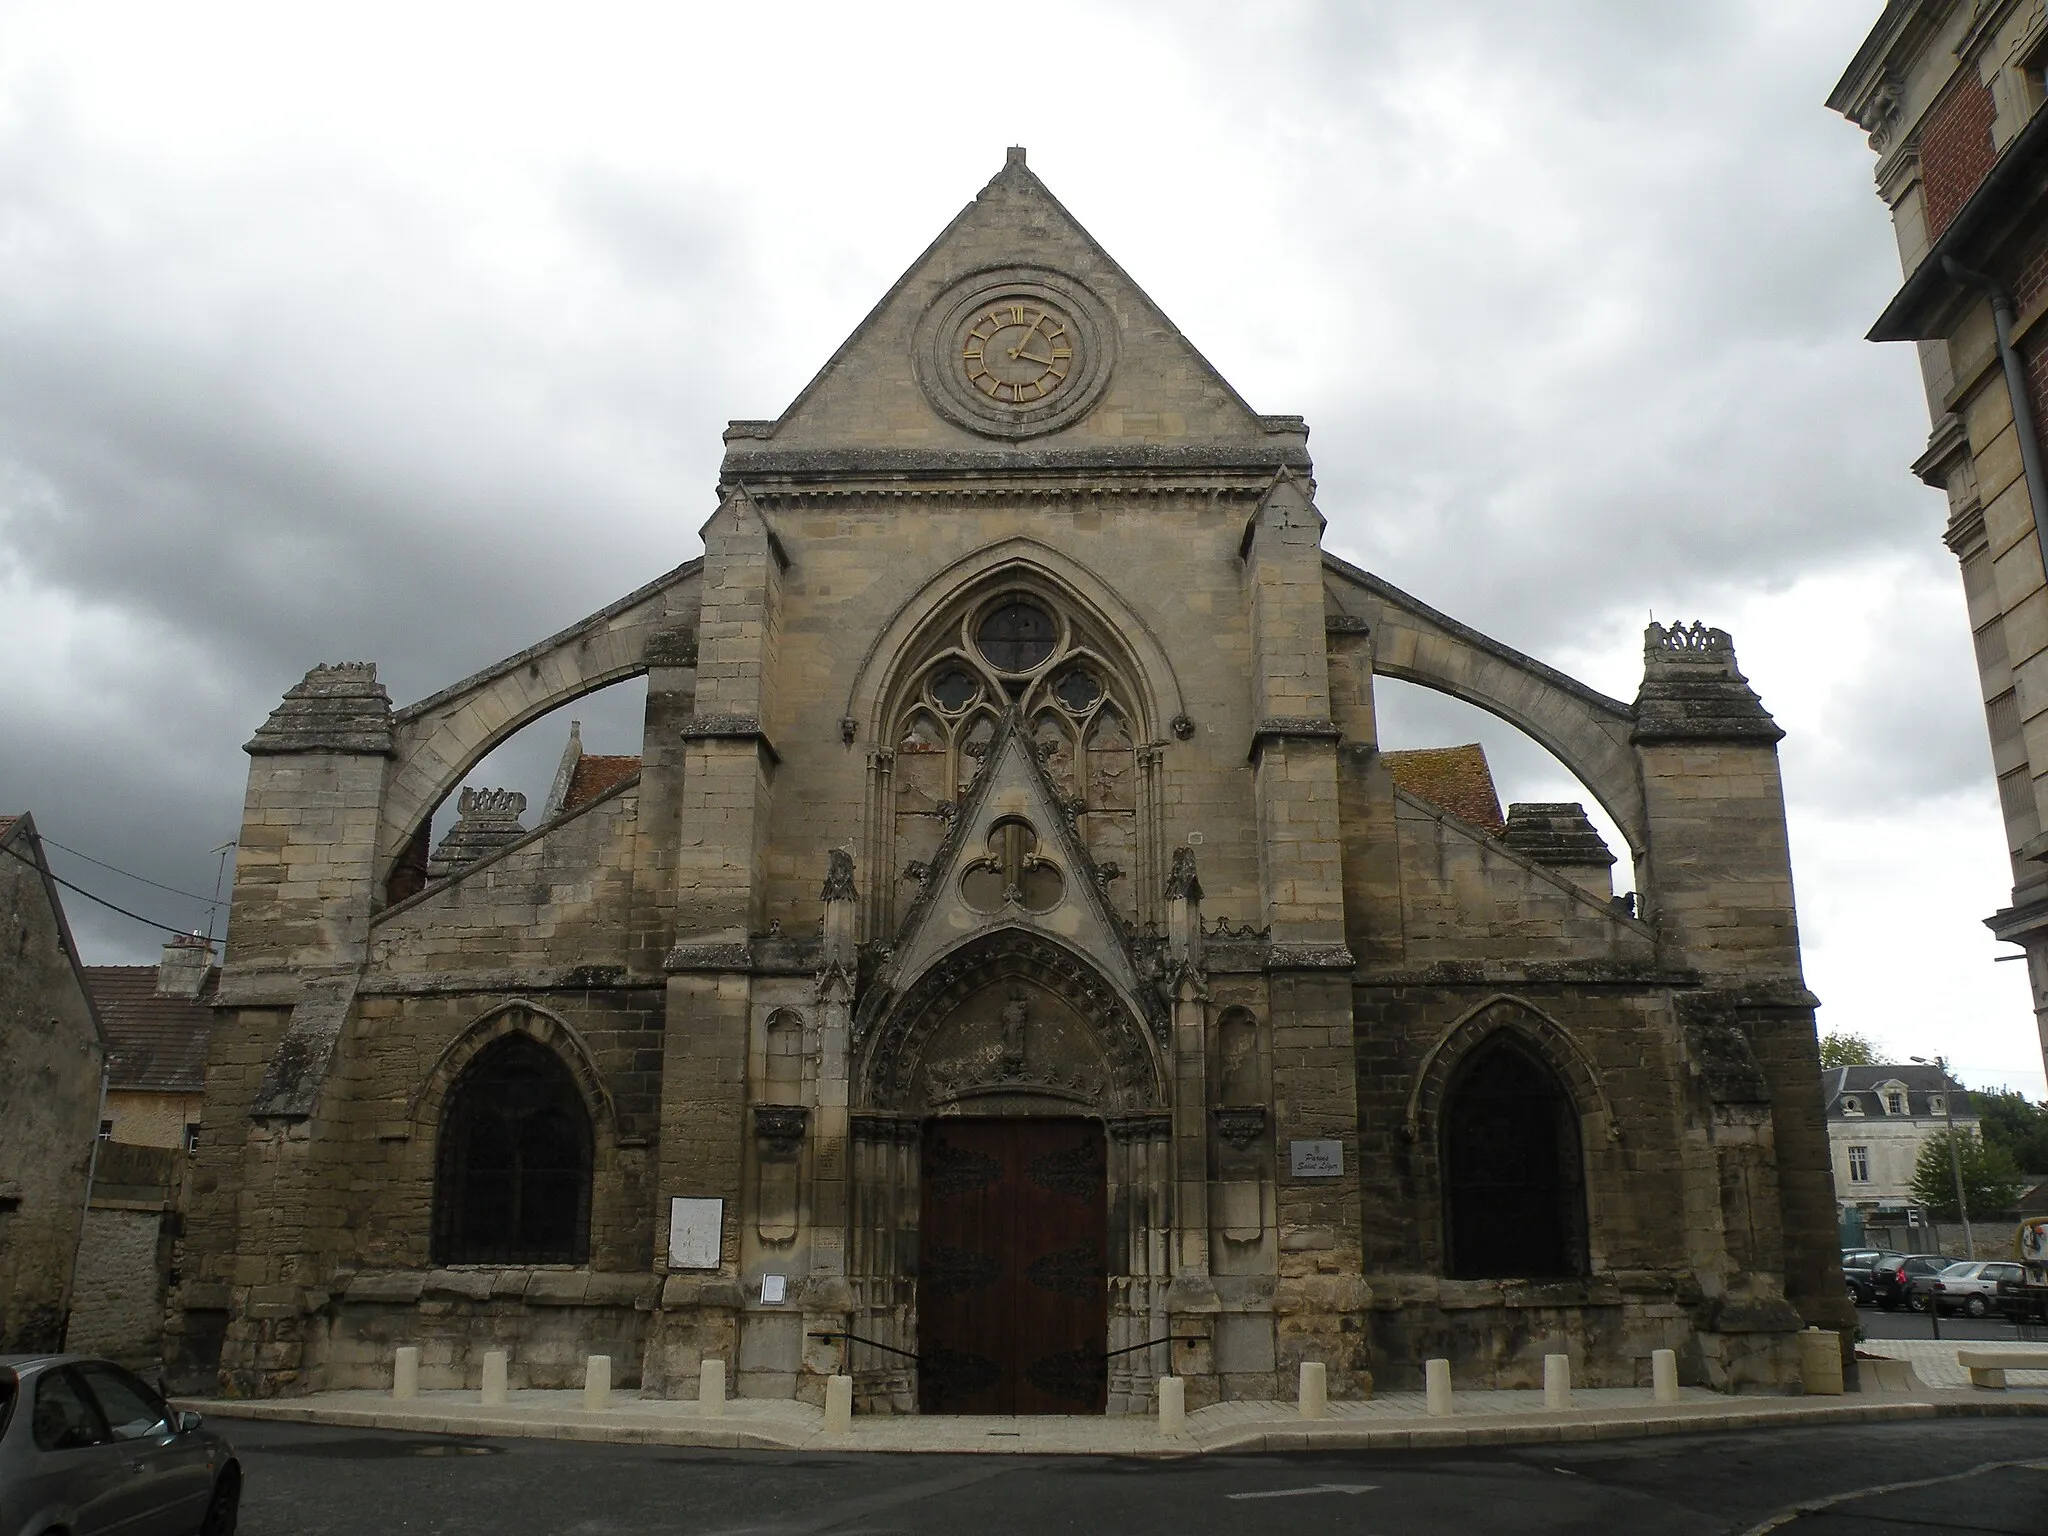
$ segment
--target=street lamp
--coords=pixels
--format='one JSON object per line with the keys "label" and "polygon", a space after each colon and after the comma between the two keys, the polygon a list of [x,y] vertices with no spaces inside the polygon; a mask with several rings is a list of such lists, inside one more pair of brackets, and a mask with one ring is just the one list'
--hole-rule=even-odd
{"label": "street lamp", "polygon": [[1917,1064],[1931,1064],[1937,1067],[1943,1083],[1944,1114],[1947,1128],[1947,1139],[1960,1218],[1964,1227],[1967,1259],[1975,1260],[1974,1242],[1970,1227],[1958,1146],[1956,1142],[1953,1114],[1953,1097],[1954,1087],[1947,1072],[1945,1057],[1940,1056],[1930,1059],[1915,1056],[1908,1059]]}

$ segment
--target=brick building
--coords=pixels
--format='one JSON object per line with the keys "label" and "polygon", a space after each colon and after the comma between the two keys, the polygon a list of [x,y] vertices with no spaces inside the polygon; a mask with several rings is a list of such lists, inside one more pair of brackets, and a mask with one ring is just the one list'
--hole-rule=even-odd
{"label": "brick building", "polygon": [[[367,662],[315,667],[256,732],[174,1320],[177,1373],[250,1394],[386,1382],[394,1344],[420,1344],[427,1384],[476,1383],[484,1344],[510,1348],[514,1384],[573,1385],[593,1351],[652,1394],[690,1394],[703,1359],[726,1359],[742,1393],[820,1396],[825,1375],[850,1370],[864,1411],[1133,1411],[1170,1370],[1196,1403],[1288,1391],[1298,1361],[1324,1360],[1338,1395],[1419,1384],[1426,1355],[1472,1384],[1531,1385],[1546,1351],[1570,1351],[1585,1382],[1646,1383],[1654,1348],[1676,1348],[1688,1378],[1731,1389],[1789,1385],[1801,1322],[1844,1323],[1811,999],[1802,982],[1773,725],[1717,629],[1650,627],[1637,700],[1612,700],[1325,553],[1304,422],[1252,411],[1013,154],[776,421],[734,421],[702,555],[575,625],[417,703],[394,709]],[[1610,854],[1575,805],[1499,808],[1481,755],[1389,764],[1376,750],[1373,681],[1383,675],[1442,690],[1498,713],[1559,755],[1622,828],[1637,903],[1614,900]],[[432,844],[432,814],[498,742],[586,692],[645,677],[644,749],[635,761],[569,752],[532,826],[520,794],[463,788],[453,829]]]}
{"label": "brick building", "polygon": [[1906,278],[1869,333],[1871,340],[1915,342],[1934,426],[1913,472],[1947,496],[1946,542],[1959,560],[2013,874],[2011,904],[1986,919],[1996,936],[2024,947],[2044,1059],[2048,1063],[2048,592],[2041,563],[2048,494],[2040,452],[2048,374],[2048,129],[2042,70],[2048,59],[2048,10],[2016,0],[1890,0],[1827,102],[1869,134],[1879,194],[1891,210]]}

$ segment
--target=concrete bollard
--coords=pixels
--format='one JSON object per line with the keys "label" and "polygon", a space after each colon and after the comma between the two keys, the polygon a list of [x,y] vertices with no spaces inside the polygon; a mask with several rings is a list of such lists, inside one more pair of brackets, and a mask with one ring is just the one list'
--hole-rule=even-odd
{"label": "concrete bollard", "polygon": [[482,1371],[481,1402],[486,1405],[504,1405],[508,1400],[508,1353],[503,1350],[489,1350],[484,1353]]}
{"label": "concrete bollard", "polygon": [[698,1403],[700,1416],[723,1416],[725,1409],[726,1382],[725,1362],[721,1359],[707,1359],[702,1362]]}
{"label": "concrete bollard", "polygon": [[1316,1361],[1303,1361],[1299,1368],[1298,1405],[1299,1416],[1305,1419],[1321,1419],[1328,1415],[1327,1375],[1325,1363]]}
{"label": "concrete bollard", "polygon": [[1188,1433],[1188,1383],[1178,1376],[1160,1376],[1159,1381],[1159,1434],[1166,1436],[1178,1436]]}
{"label": "concrete bollard", "polygon": [[1453,1393],[1448,1359],[1436,1358],[1425,1361],[1426,1396],[1427,1412],[1433,1416],[1451,1416],[1453,1412]]}
{"label": "concrete bollard", "polygon": [[1549,1411],[1566,1411],[1572,1407],[1572,1386],[1570,1357],[1563,1354],[1547,1354],[1544,1359],[1543,1387],[1545,1408]]}
{"label": "concrete bollard", "polygon": [[605,1410],[610,1404],[612,1369],[612,1358],[607,1355],[594,1355],[587,1357],[583,1407],[587,1410]]}
{"label": "concrete bollard", "polygon": [[421,1352],[417,1346],[403,1346],[396,1349],[394,1359],[392,1394],[393,1400],[408,1401],[416,1399],[419,1391],[419,1375]]}
{"label": "concrete bollard", "polygon": [[1185,1384],[1182,1378],[1169,1376],[1159,1378],[1157,1384],[1159,1430],[1162,1435],[1177,1435],[1185,1433]]}
{"label": "concrete bollard", "polygon": [[1841,1395],[1845,1392],[1839,1333],[1831,1330],[1822,1330],[1816,1326],[1808,1328],[1798,1335],[1801,1379],[1804,1392],[1810,1395]]}
{"label": "concrete bollard", "polygon": [[850,1376],[836,1374],[829,1377],[826,1384],[823,1429],[826,1434],[847,1434],[851,1432],[853,1411],[852,1381]]}
{"label": "concrete bollard", "polygon": [[1669,1349],[1657,1349],[1652,1352],[1653,1399],[1657,1404],[1676,1404],[1680,1398],[1675,1352]]}

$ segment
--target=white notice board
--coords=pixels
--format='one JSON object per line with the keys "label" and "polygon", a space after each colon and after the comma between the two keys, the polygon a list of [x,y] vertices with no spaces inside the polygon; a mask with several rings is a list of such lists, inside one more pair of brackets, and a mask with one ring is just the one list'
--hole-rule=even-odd
{"label": "white notice board", "polygon": [[1289,1143],[1291,1176],[1298,1178],[1334,1178],[1343,1176],[1343,1143],[1339,1140],[1296,1140]]}
{"label": "white notice board", "polygon": [[720,1264],[723,1199],[675,1197],[671,1201],[668,1267],[674,1270],[716,1270]]}

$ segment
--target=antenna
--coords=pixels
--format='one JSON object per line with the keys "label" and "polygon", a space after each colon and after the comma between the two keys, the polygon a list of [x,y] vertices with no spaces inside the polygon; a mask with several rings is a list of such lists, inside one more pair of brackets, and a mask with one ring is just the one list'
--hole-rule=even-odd
{"label": "antenna", "polygon": [[220,893],[224,878],[226,856],[229,852],[237,847],[235,839],[229,841],[210,851],[219,856],[213,901],[208,910],[204,936],[210,952],[213,944],[213,923],[220,904]]}

